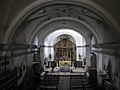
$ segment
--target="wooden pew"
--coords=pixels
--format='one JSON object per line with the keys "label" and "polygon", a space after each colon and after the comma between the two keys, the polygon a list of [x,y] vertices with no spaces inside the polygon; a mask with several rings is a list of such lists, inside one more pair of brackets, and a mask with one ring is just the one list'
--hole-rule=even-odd
{"label": "wooden pew", "polygon": [[44,76],[44,77],[40,82],[40,90],[58,90],[59,76],[53,75],[48,75]]}

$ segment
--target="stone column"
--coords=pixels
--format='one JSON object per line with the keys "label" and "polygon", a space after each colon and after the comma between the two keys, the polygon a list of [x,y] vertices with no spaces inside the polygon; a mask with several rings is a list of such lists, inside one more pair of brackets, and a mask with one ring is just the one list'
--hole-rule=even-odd
{"label": "stone column", "polygon": [[98,53],[97,56],[97,71],[103,71],[103,62],[104,58],[103,60],[103,54],[102,53]]}
{"label": "stone column", "polygon": [[98,73],[97,74],[97,78],[98,86],[102,86],[102,79],[100,75],[102,74],[103,70],[103,55],[104,54],[100,53],[95,54],[97,55],[96,62],[97,60],[97,69]]}
{"label": "stone column", "polygon": [[41,67],[44,71],[44,40],[41,34],[40,36],[39,34],[38,39],[38,43],[40,47],[39,49],[39,53],[40,57],[39,56],[41,64]]}
{"label": "stone column", "polygon": [[26,60],[27,58],[26,62],[27,68],[30,68],[32,66],[33,62],[33,54],[28,54]]}
{"label": "stone column", "polygon": [[91,47],[86,47],[86,69],[87,71],[90,66],[90,62],[91,54]]}
{"label": "stone column", "polygon": [[[92,47],[88,46],[86,48],[86,69],[87,71],[90,66],[90,62],[91,54],[91,48]],[[86,39],[86,44],[89,45],[91,44],[92,37],[90,36],[92,35],[88,35],[88,37]]]}
{"label": "stone column", "polygon": [[44,68],[44,47],[41,45],[40,44],[39,52],[41,65],[42,65],[42,68]]}

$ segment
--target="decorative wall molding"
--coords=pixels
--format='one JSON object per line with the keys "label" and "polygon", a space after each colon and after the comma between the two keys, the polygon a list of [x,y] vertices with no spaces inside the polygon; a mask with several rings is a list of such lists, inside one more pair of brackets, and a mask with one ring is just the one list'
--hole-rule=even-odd
{"label": "decorative wall molding", "polygon": [[[86,8],[82,7],[69,4],[57,4],[59,5],[52,4],[54,5],[50,5],[40,9],[36,10],[30,15],[27,17],[26,22],[33,22],[34,20],[38,20],[42,19],[46,21],[45,17],[46,18],[50,17],[48,18],[50,19],[46,19],[49,20],[53,18],[64,17],[70,17],[78,19],[84,21],[89,21],[86,19],[90,18],[95,21],[96,21],[97,24],[103,23],[103,24],[105,23],[103,19],[98,15],[90,10]],[[43,22],[45,21],[40,21]]]}

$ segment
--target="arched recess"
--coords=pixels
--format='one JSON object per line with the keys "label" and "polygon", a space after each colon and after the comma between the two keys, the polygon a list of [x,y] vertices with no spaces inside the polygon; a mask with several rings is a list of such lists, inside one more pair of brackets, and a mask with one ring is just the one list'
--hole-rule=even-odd
{"label": "arched recess", "polygon": [[93,28],[84,22],[82,21],[77,20],[77,19],[66,17],[61,17],[59,18],[55,18],[45,22],[46,23],[40,24],[42,25],[38,24],[38,28],[37,26],[32,32],[29,33],[31,34],[28,34],[28,38],[27,43],[31,43],[33,42],[33,38],[34,38],[36,34],[40,34],[39,35],[41,39],[40,43],[41,45],[44,44],[43,42],[46,37],[51,33],[57,30],[62,29],[69,29],[73,30],[78,33],[80,33],[84,38],[85,36],[86,43],[89,44],[90,44],[88,39],[92,38],[91,37],[92,34],[94,36],[97,43],[102,41],[102,40],[98,33],[96,31],[95,32]]}
{"label": "arched recess", "polygon": [[[76,60],[79,60],[79,53],[82,57],[82,58],[86,56],[85,48],[79,48],[79,46],[86,45],[86,41],[84,37],[82,35],[75,31],[70,29],[60,29],[58,30],[57,30],[51,33],[46,37],[44,41],[44,46],[45,44],[46,48],[44,51],[46,51],[43,53],[46,53],[44,56],[47,56],[47,52],[48,48],[51,52],[53,58],[51,59],[54,60],[54,47],[53,47],[55,44],[56,43],[58,42],[58,37],[59,37],[64,34],[65,34],[71,37],[72,38],[73,38],[72,42],[73,40],[76,45]],[[51,48],[47,47],[48,46],[52,46]],[[50,53],[49,51],[48,56]]]}
{"label": "arched recess", "polygon": [[[85,41],[86,39],[86,44],[90,44],[91,39],[91,35],[95,35],[96,39],[97,37],[96,41],[97,39],[99,43],[99,40],[100,42],[99,37],[95,31],[87,24],[81,21],[81,22],[78,20],[73,18],[65,17],[59,17],[61,18],[56,18],[46,22],[41,25],[40,25],[33,30],[33,32],[31,32],[28,36],[28,42],[30,45],[33,41],[33,38],[37,35],[40,41],[37,41],[40,43],[38,44],[42,46],[44,45],[44,41],[46,37],[47,36],[51,33],[57,30],[58,29],[64,28],[65,29],[72,29],[77,32],[81,34],[83,37],[84,35]],[[44,60],[44,53],[41,53],[41,60]],[[89,56],[88,56],[90,53],[89,51],[88,53],[86,52],[87,53],[87,57],[88,57],[87,60],[89,60]],[[41,52],[44,52],[43,48],[41,48]]]}

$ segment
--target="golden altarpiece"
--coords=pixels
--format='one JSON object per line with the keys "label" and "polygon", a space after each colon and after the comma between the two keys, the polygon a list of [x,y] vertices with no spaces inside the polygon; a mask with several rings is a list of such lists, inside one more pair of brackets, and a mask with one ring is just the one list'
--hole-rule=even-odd
{"label": "golden altarpiece", "polygon": [[61,37],[59,41],[55,44],[54,50],[55,52],[55,59],[58,63],[58,67],[60,65],[66,66],[64,65],[72,66],[73,62],[74,63],[76,59],[76,50],[75,43],[72,42],[69,37]]}

